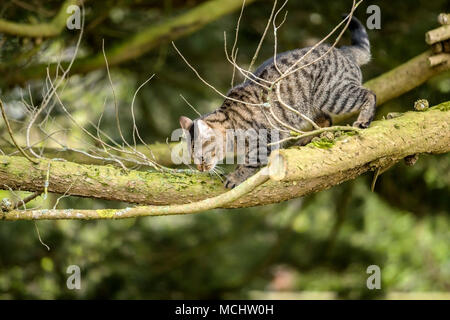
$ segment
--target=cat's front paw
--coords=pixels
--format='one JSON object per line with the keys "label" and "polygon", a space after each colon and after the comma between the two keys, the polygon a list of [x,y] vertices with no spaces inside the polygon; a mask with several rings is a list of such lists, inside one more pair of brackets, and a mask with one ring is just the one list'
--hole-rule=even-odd
{"label": "cat's front paw", "polygon": [[356,121],[353,123],[353,127],[359,128],[360,129],[364,129],[368,128],[371,122],[369,121]]}
{"label": "cat's front paw", "polygon": [[224,187],[231,189],[237,186],[253,175],[258,169],[259,171],[259,167],[242,166],[238,166],[235,171],[234,171],[227,175],[226,180],[224,183]]}
{"label": "cat's front paw", "polygon": [[238,172],[235,172],[228,174],[224,183],[224,186],[229,189],[232,189],[240,184],[244,181],[246,180],[246,176],[242,175]]}
{"label": "cat's front paw", "polygon": [[227,176],[225,181],[224,184],[225,188],[232,189],[238,185],[240,183],[237,178],[231,175]]}

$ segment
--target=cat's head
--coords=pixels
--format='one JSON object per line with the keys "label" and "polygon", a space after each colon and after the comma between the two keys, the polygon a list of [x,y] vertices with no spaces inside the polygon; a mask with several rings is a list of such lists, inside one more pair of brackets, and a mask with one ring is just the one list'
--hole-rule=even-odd
{"label": "cat's head", "polygon": [[188,148],[191,158],[199,171],[211,171],[216,165],[216,164],[224,158],[225,148],[223,141],[223,135],[220,130],[214,128],[204,120],[200,119],[192,120],[182,115],[179,120],[181,128],[185,130],[189,133],[187,138]]}

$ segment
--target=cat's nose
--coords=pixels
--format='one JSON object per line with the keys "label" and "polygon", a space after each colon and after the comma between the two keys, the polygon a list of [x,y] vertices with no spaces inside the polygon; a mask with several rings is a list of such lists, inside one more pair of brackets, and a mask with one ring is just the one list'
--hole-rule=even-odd
{"label": "cat's nose", "polygon": [[197,164],[197,169],[202,172],[204,171],[204,165],[202,164]]}

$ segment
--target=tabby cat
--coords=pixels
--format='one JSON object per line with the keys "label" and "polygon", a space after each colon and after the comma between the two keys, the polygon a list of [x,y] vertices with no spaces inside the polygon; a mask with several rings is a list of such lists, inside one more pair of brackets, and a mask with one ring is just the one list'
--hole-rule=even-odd
{"label": "tabby cat", "polygon": [[[279,71],[284,72],[297,62],[299,58],[306,54],[310,48],[297,49],[276,55],[277,66],[273,58],[267,59],[254,73],[255,77],[247,80],[231,89],[222,105],[214,111],[192,120],[184,116],[180,118],[180,126],[191,134],[190,145],[191,155],[199,170],[204,171],[212,170],[218,162],[224,158],[224,153],[208,152],[217,140],[212,138],[214,132],[218,132],[225,140],[225,131],[233,129],[273,130],[274,126],[280,129],[276,135],[271,134],[265,143],[258,142],[257,148],[269,150],[268,144],[276,142],[289,136],[289,130],[283,130],[275,118],[287,125],[302,130],[309,130],[312,125],[302,117],[282,106],[278,99],[278,94],[283,102],[314,121],[321,126],[331,126],[331,115],[350,113],[359,109],[359,115],[353,126],[360,128],[367,128],[374,117],[376,102],[375,94],[362,86],[362,77],[360,66],[370,62],[370,46],[367,33],[360,21],[353,17],[348,25],[351,35],[351,45],[338,48],[331,48],[326,44],[319,45],[296,66],[306,66],[292,73],[280,81],[279,93],[260,86],[276,79],[280,76]],[[232,188],[241,183],[257,171],[264,163],[258,159],[256,163],[246,162],[237,166],[236,170],[228,175],[225,182],[226,188]],[[248,147],[244,150],[246,159],[251,151]],[[266,109],[269,100],[273,114]]]}

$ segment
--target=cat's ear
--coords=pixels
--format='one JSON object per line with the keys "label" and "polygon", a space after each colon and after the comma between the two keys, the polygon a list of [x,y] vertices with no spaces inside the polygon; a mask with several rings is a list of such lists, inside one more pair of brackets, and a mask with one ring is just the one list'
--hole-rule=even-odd
{"label": "cat's ear", "polygon": [[197,126],[198,130],[200,136],[206,137],[210,135],[212,131],[212,129],[206,122],[202,120],[198,120],[197,122]]}
{"label": "cat's ear", "polygon": [[182,115],[179,119],[179,121],[181,128],[185,130],[189,130],[193,123],[193,121],[187,117],[183,116]]}

